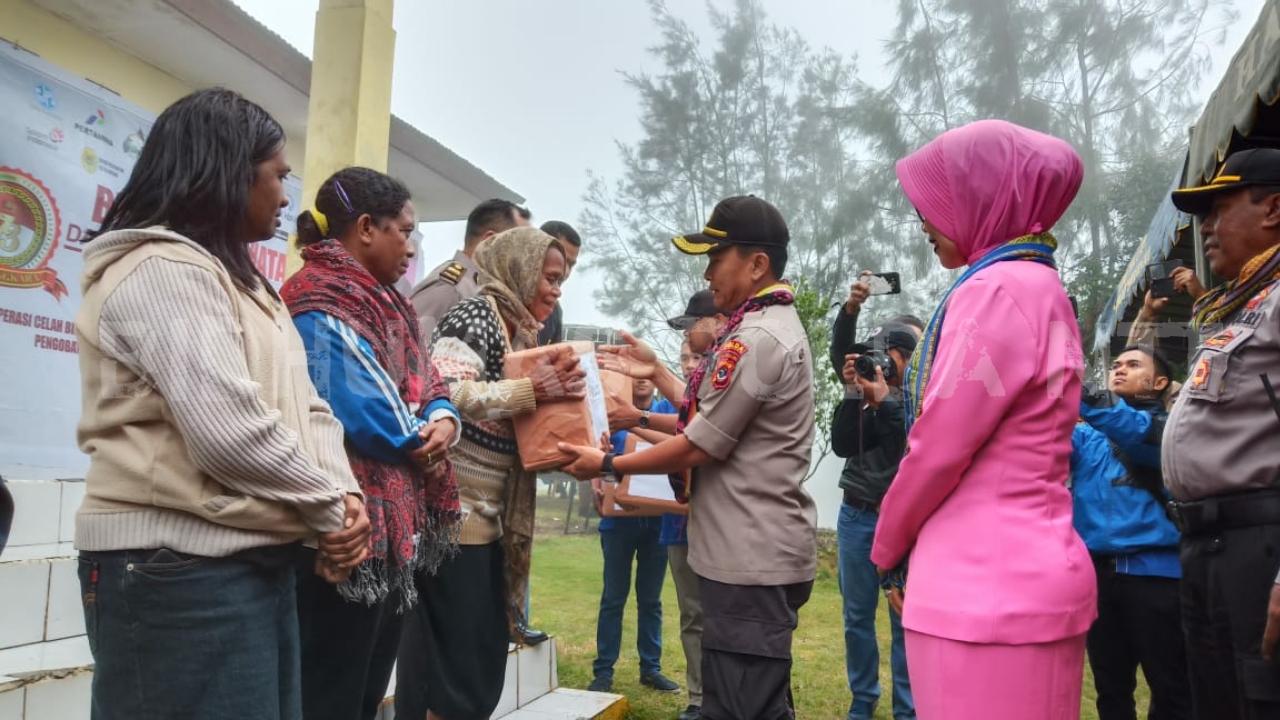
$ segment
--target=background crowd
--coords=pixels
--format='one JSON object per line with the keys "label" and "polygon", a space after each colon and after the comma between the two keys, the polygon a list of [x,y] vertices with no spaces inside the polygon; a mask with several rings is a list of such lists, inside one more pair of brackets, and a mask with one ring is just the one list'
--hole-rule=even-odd
{"label": "background crowd", "polygon": [[[159,117],[131,177],[85,250],[84,301],[77,323],[85,403],[78,441],[91,460],[76,532],[86,623],[94,658],[93,717],[101,717],[373,718],[395,666],[399,718],[489,718],[502,693],[508,645],[546,638],[527,624],[536,478],[521,462],[512,419],[586,397],[586,374],[568,345],[549,352],[522,378],[504,373],[505,357],[558,340],[560,286],[571,276],[583,240],[562,221],[531,227],[529,211],[501,200],[484,203],[469,217],[463,249],[406,296],[395,288],[413,256],[414,207],[404,185],[378,171],[347,167],[325,181],[298,226],[304,266],[275,293],[251,264],[248,244],[272,236],[286,205],[284,131],[264,110],[229,90],[202,90],[178,101]],[[928,321],[896,316],[853,343],[871,285],[860,276],[837,315],[829,361],[848,388],[832,426],[832,444],[844,458],[839,561],[852,718],[870,718],[880,697],[874,617],[883,593],[892,619],[893,712],[896,718],[1078,718],[1086,654],[1096,679],[1101,718],[1131,718],[1138,666],[1152,688],[1152,718],[1266,718],[1280,715],[1280,610],[1275,396],[1268,376],[1280,363],[1280,150],[1236,152],[1209,186],[1174,192],[1174,202],[1197,217],[1218,286],[1207,291],[1192,274],[1175,273],[1174,286],[1194,297],[1201,346],[1175,399],[1169,361],[1143,336],[1115,359],[1106,388],[1084,387],[1081,335],[1056,265],[1053,229],[1081,188],[1084,164],[1066,141],[992,119],[945,132],[896,164],[897,177],[938,264],[960,272]],[[633,407],[615,410],[605,447],[560,445],[567,473],[600,485],[630,475],[665,475],[688,514],[617,519],[600,527],[604,569],[593,689],[608,690],[621,650],[621,619],[635,562],[641,684],[666,692],[680,689],[660,668],[660,590],[669,562],[677,586],[690,703],[680,718],[793,718],[791,639],[816,577],[815,504],[803,486],[812,457],[816,368],[786,273],[791,232],[775,206],[752,195],[721,200],[702,229],[671,239],[676,251],[706,259],[702,290],[670,324],[685,333],[678,376],[640,339],[600,349],[600,365],[634,377]],[[1153,322],[1161,304],[1150,298],[1143,319]]]}

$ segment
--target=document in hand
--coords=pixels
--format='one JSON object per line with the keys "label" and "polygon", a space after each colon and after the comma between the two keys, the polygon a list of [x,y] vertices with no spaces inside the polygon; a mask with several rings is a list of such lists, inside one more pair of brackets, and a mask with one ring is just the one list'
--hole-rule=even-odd
{"label": "document in hand", "polygon": [[[688,513],[688,505],[677,501],[667,475],[647,474],[625,475],[618,484],[615,494],[615,501],[645,512],[636,514],[655,514],[671,513],[684,515]],[[627,446],[627,453],[636,452],[652,446],[650,443],[640,440],[634,434],[628,435]]]}
{"label": "document in hand", "polygon": [[663,514],[661,510],[653,508],[644,508],[631,505],[624,506],[618,503],[616,495],[620,483],[606,481],[602,483],[604,496],[598,508],[602,517],[622,517],[655,516]]}

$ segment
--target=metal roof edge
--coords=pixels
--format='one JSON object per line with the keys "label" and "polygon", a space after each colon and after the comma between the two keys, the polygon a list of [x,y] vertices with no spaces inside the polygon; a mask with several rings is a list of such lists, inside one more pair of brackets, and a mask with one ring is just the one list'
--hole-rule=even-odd
{"label": "metal roof edge", "polygon": [[[272,73],[304,95],[309,96],[311,80],[311,60],[304,54],[231,0],[163,0],[169,5]],[[392,114],[390,125],[390,146],[437,172],[472,194],[482,198],[499,197],[519,203],[524,202],[525,198],[402,118]]]}

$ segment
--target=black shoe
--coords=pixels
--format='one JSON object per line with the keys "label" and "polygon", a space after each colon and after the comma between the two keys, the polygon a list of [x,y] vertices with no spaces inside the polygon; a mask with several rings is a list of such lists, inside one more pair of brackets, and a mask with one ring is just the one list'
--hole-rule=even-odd
{"label": "black shoe", "polygon": [[594,692],[608,693],[612,692],[612,677],[598,676],[600,677],[595,677],[586,690]]}
{"label": "black shoe", "polygon": [[524,629],[524,644],[530,646],[537,645],[548,640],[550,636],[546,633],[542,631],[533,629]]}
{"label": "black shoe", "polygon": [[518,638],[512,638],[512,642],[529,646],[537,645],[548,640],[550,636],[543,631],[527,628],[522,625],[517,627]]}
{"label": "black shoe", "polygon": [[641,676],[640,681],[641,685],[646,686],[659,691],[670,693],[679,692],[681,688],[678,684],[659,673],[653,673],[653,674]]}
{"label": "black shoe", "polygon": [[683,711],[678,715],[677,720],[699,720],[700,714],[700,707],[696,705],[691,704]]}

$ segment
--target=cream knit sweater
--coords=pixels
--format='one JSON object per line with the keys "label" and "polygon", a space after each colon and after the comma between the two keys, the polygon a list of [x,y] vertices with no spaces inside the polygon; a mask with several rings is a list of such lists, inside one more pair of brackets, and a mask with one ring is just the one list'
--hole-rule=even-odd
{"label": "cream knit sweater", "polygon": [[77,515],[76,547],[91,551],[166,548],[199,555],[224,556],[249,548],[288,543],[342,528],[345,494],[359,491],[343,449],[343,429],[310,383],[303,345],[283,303],[265,287],[251,293],[238,288],[217,258],[183,236],[157,228],[106,233],[85,246],[82,303],[75,323],[80,347],[83,410],[77,436],[81,447],[90,457],[85,499]]}

